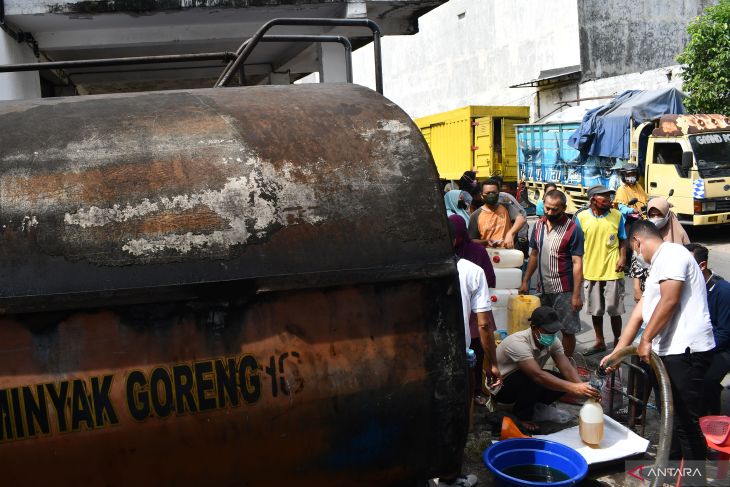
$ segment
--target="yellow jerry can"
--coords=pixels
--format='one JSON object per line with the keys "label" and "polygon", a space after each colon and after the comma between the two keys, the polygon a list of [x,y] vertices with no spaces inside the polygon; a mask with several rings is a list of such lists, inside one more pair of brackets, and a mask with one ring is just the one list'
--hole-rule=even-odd
{"label": "yellow jerry can", "polygon": [[510,297],[508,303],[508,325],[507,330],[510,335],[516,332],[524,330],[530,326],[529,319],[536,308],[540,306],[540,297],[532,295],[516,295]]}

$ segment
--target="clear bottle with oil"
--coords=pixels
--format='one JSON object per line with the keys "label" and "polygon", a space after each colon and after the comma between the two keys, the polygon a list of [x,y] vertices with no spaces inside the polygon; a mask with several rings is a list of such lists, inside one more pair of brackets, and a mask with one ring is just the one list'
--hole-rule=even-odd
{"label": "clear bottle with oil", "polygon": [[[594,447],[598,447],[604,435],[604,415],[602,405],[596,400],[591,398],[587,400],[580,410],[579,419],[579,432],[582,441],[588,445]],[[590,385],[600,391],[605,383],[606,373],[605,369],[600,368],[592,374],[590,381]]]}

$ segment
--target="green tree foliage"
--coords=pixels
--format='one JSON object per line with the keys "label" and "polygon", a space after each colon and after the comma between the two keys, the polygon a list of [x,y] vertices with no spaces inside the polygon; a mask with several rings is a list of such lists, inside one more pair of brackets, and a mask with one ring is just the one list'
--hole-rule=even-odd
{"label": "green tree foliage", "polygon": [[684,81],[683,88],[690,94],[684,103],[689,113],[718,113],[730,116],[730,0],[720,0],[718,4],[707,8],[703,13],[689,24],[688,29],[690,40],[683,53],[676,59],[685,66],[682,76]]}

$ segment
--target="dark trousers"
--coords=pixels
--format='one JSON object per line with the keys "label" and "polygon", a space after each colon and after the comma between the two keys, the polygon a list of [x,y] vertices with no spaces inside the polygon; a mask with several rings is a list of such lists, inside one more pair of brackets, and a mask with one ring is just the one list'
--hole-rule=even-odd
{"label": "dark trousers", "polygon": [[723,350],[725,351],[716,352],[713,357],[710,365],[705,375],[705,395],[707,403],[707,415],[719,415],[721,411],[721,397],[722,389],[721,382],[726,374],[730,372],[730,350]]}
{"label": "dark trousers", "polygon": [[674,423],[672,441],[670,453],[670,459],[675,460],[682,458],[686,460],[705,460],[707,451],[705,440],[699,425],[699,418],[706,414],[704,379],[712,358],[713,351],[690,353],[688,348],[684,354],[669,355],[661,357],[669,376],[673,399],[674,414],[673,419]]}
{"label": "dark trousers", "polygon": [[[556,391],[548,389],[540,385],[522,371],[518,370],[508,375],[503,381],[503,385],[496,397],[497,402],[502,403],[514,403],[514,408],[513,412],[518,419],[523,420],[530,420],[533,415],[533,410],[536,403],[550,404],[556,401],[565,394],[563,391]],[[553,371],[546,371],[561,379],[563,379],[562,375]]]}

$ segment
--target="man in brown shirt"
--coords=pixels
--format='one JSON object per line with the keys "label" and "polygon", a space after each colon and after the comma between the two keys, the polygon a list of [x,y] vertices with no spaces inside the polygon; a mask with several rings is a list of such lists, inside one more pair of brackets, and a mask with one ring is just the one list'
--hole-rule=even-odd
{"label": "man in brown shirt", "polygon": [[471,215],[468,228],[472,240],[486,247],[509,248],[514,248],[515,234],[512,223],[513,218],[507,208],[499,203],[500,184],[492,178],[482,182],[482,197],[485,204]]}

